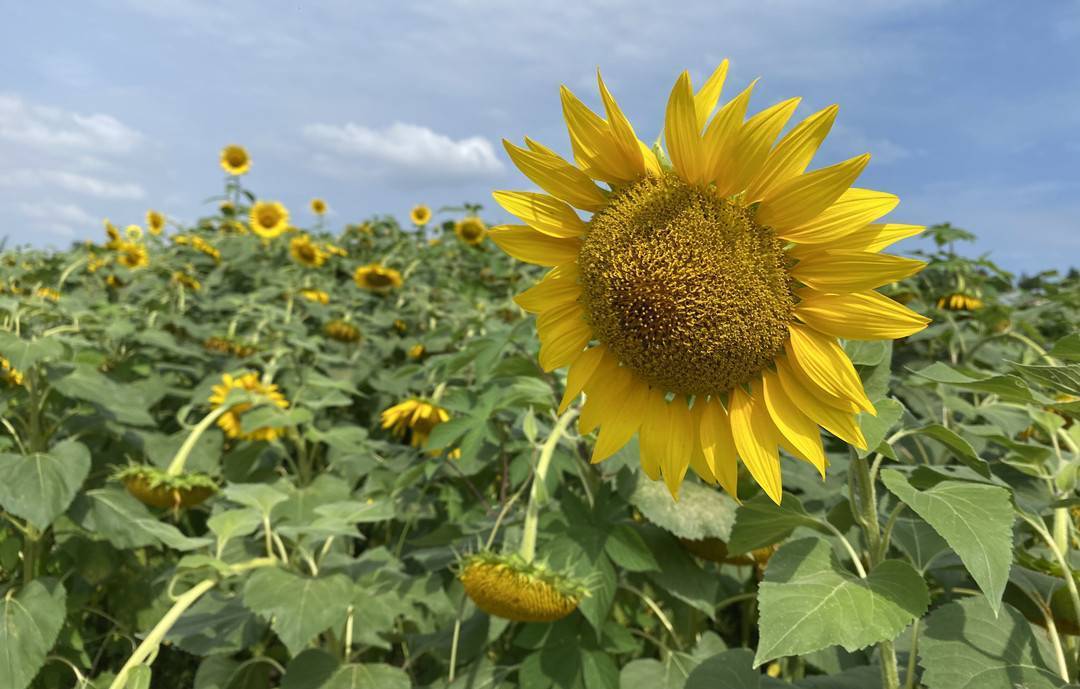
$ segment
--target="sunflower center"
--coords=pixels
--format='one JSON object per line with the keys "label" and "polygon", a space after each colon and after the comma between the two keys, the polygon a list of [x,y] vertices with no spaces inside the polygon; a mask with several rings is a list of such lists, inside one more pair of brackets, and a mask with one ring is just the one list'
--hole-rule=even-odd
{"label": "sunflower center", "polygon": [[280,216],[275,207],[267,207],[260,210],[258,214],[259,223],[264,227],[274,227],[280,220]]}
{"label": "sunflower center", "polygon": [[246,162],[247,156],[244,151],[237,149],[229,149],[226,154],[226,158],[229,164],[234,167],[240,167]]}
{"label": "sunflower center", "polygon": [[367,274],[365,279],[368,285],[375,287],[383,287],[391,285],[393,281],[389,275],[379,272],[371,272]]}
{"label": "sunflower center", "polygon": [[666,391],[689,395],[717,394],[749,380],[782,350],[794,306],[782,243],[769,228],[757,225],[748,211],[716,196],[712,190],[688,185],[673,174],[647,177],[614,194],[609,205],[592,216],[579,257],[585,316],[598,340],[606,344],[622,362],[646,381]]}

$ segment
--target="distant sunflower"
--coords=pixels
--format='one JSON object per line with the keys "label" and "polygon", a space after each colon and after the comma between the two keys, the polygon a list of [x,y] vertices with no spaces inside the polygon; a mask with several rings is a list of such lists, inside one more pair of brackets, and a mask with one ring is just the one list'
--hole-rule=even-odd
{"label": "distant sunflower", "polygon": [[513,621],[530,622],[551,622],[565,617],[573,612],[587,592],[584,584],[535,563],[526,562],[519,557],[484,552],[470,556],[462,564],[458,577],[470,599],[484,612]]}
{"label": "distant sunflower", "polygon": [[[237,377],[227,374],[222,375],[222,384],[213,386],[209,401],[215,409],[222,407],[231,389],[241,389],[254,394],[265,402],[282,409],[288,408],[289,403],[274,383],[264,384],[256,373],[250,372]],[[249,432],[243,432],[241,423],[242,415],[254,406],[250,403],[240,403],[232,406],[218,419],[217,424],[229,438],[244,440],[262,440],[271,441],[283,434],[283,429],[278,427],[264,427],[255,429]]]}
{"label": "distant sunflower", "polygon": [[156,210],[149,210],[146,215],[146,222],[148,230],[151,234],[157,236],[161,234],[164,229],[166,221],[165,216]]}
{"label": "distant sunflower", "polygon": [[325,305],[329,303],[330,296],[326,291],[315,289],[304,289],[300,290],[300,296],[308,301]]}
{"label": "distant sunflower", "polygon": [[116,248],[117,256],[117,262],[126,267],[132,270],[140,269],[149,265],[149,255],[145,246],[139,243],[124,241],[119,244]]}
{"label": "distant sunflower", "polygon": [[484,222],[479,218],[474,216],[470,216],[457,221],[454,228],[455,233],[460,240],[470,245],[480,245],[484,240],[487,233],[487,228]]}
{"label": "distant sunflower", "polygon": [[961,293],[954,293],[939,298],[937,302],[937,307],[941,309],[957,311],[974,311],[982,308],[983,304],[982,300],[974,296]]}
{"label": "distant sunflower", "polygon": [[193,291],[197,291],[201,290],[201,283],[196,277],[183,271],[174,271],[172,275],[172,280],[174,284],[183,286]]}
{"label": "distant sunflower", "polygon": [[285,206],[275,201],[257,201],[250,210],[250,223],[252,231],[259,236],[266,239],[272,239],[284,233],[288,227],[289,213]]}
{"label": "distant sunflower", "polygon": [[344,248],[333,243],[327,242],[322,245],[323,250],[328,254],[340,257],[348,257],[348,251]]}
{"label": "distant sunflower", "polygon": [[[810,172],[804,172],[831,127],[838,108],[831,106],[798,123],[774,145],[800,100],[791,98],[743,121],[753,85],[716,110],[728,66],[725,60],[696,94],[685,71],[669,94],[664,131],[670,164],[641,141],[598,75],[606,118],[595,114],[563,86],[562,103],[576,166],[528,138],[524,149],[504,142],[511,159],[544,193],[498,191],[494,199],[527,224],[492,228],[490,238],[516,259],[553,268],[539,284],[516,298],[525,310],[538,314],[541,366],[546,370],[570,366],[562,408],[586,392],[579,423],[583,434],[600,428],[591,461],[602,462],[638,434],[642,469],[652,480],[662,478],[675,496],[688,468],[735,495],[738,457],[774,502],[782,498],[779,446],[825,473],[826,462],[818,426],[859,447],[867,446],[855,414],[875,411],[837,338],[870,340],[900,338],[923,329],[929,320],[873,290],[919,271],[923,262],[879,253],[882,248],[922,230],[915,226],[873,223],[898,205],[895,195],[850,187],[870,159],[868,154]],[[585,221],[573,208],[593,213]]]}
{"label": "distant sunflower", "polygon": [[420,226],[424,226],[431,220],[432,212],[430,208],[423,204],[417,204],[410,212],[410,219],[414,225]]}
{"label": "distant sunflower", "polygon": [[426,347],[422,344],[418,343],[413,345],[408,349],[407,354],[408,358],[416,360],[423,358],[426,353]]}
{"label": "distant sunflower", "polygon": [[221,150],[220,162],[221,166],[229,175],[238,176],[245,174],[250,170],[251,161],[248,153],[244,147],[237,145],[227,145]]}
{"label": "distant sunflower", "polygon": [[126,227],[124,232],[127,239],[134,241],[141,241],[144,236],[144,231],[139,225],[131,224]]}
{"label": "distant sunflower", "polygon": [[358,287],[377,292],[386,292],[399,287],[404,283],[400,272],[394,269],[385,267],[378,263],[374,263],[356,269],[354,273],[354,280]]}
{"label": "distant sunflower", "polygon": [[326,213],[328,208],[325,200],[319,198],[315,198],[310,201],[310,208],[315,214],[320,216]]}
{"label": "distant sunflower", "polygon": [[11,386],[19,386],[23,385],[24,377],[20,371],[14,368],[8,359],[0,356],[0,378],[7,384]]}
{"label": "distant sunflower", "polygon": [[324,327],[323,331],[326,336],[338,341],[348,343],[357,342],[361,337],[360,330],[353,324],[343,320],[334,320],[327,323]]}
{"label": "distant sunflower", "polygon": [[105,231],[109,239],[104,246],[107,248],[112,249],[116,248],[122,240],[118,228],[107,219],[105,219],[104,222]]}
{"label": "distant sunflower", "polygon": [[449,420],[449,413],[444,409],[432,403],[415,398],[410,398],[381,412],[381,425],[383,429],[390,429],[393,434],[400,438],[408,437],[411,446],[420,449],[424,448],[431,432],[436,426]]}
{"label": "distant sunflower", "polygon": [[305,233],[293,237],[290,241],[290,254],[295,261],[307,267],[314,268],[320,267],[325,264],[328,254],[321,248],[312,242],[310,236]]}
{"label": "distant sunflower", "polygon": [[35,290],[35,296],[36,296],[49,301],[56,302],[60,301],[61,295],[59,291],[51,288],[42,287]]}
{"label": "distant sunflower", "polygon": [[214,263],[220,262],[221,256],[220,250],[219,250],[207,241],[198,236],[192,236],[190,239],[190,245],[199,252],[212,258],[216,262]]}

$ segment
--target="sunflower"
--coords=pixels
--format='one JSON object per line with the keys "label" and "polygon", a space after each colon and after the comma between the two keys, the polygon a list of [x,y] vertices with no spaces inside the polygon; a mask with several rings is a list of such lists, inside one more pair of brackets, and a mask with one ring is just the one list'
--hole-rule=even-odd
{"label": "sunflower", "polygon": [[324,251],[328,254],[340,257],[347,257],[348,253],[346,249],[331,242],[325,242],[322,247]]}
{"label": "sunflower", "polygon": [[426,353],[426,347],[422,344],[418,343],[413,345],[408,349],[407,354],[408,358],[416,360],[423,358]]}
{"label": "sunflower", "polygon": [[109,249],[115,249],[122,242],[118,228],[105,218],[104,223],[106,233],[109,239],[104,246]]}
{"label": "sunflower", "polygon": [[513,621],[532,622],[551,622],[565,617],[573,612],[587,592],[584,585],[535,563],[526,562],[519,557],[483,552],[469,557],[462,564],[458,577],[470,599],[484,612]]}
{"label": "sunflower", "polygon": [[[638,433],[642,468],[652,480],[662,477],[675,497],[688,468],[735,495],[738,457],[774,502],[782,498],[779,446],[825,473],[826,461],[818,426],[854,445],[866,447],[855,414],[875,411],[837,338],[894,339],[922,330],[929,320],[872,290],[920,270],[923,262],[878,253],[883,247],[922,230],[916,226],[873,223],[897,205],[895,195],[850,187],[869,160],[868,154],[810,172],[804,172],[831,126],[838,107],[830,106],[799,123],[773,145],[800,101],[786,100],[743,121],[753,84],[716,110],[727,69],[726,60],[695,94],[686,71],[678,78],[667,104],[664,131],[670,162],[643,144],[598,75],[606,118],[596,115],[563,86],[562,103],[576,166],[528,138],[524,149],[504,141],[509,157],[544,193],[499,191],[494,199],[527,224],[496,227],[488,233],[501,248],[519,260],[553,268],[540,283],[517,297],[519,306],[538,315],[541,366],[548,371],[569,365],[564,410],[583,390],[587,396],[579,422],[583,434],[601,428],[591,460],[607,459]],[[573,208],[593,213],[585,221]]]}
{"label": "sunflower", "polygon": [[400,319],[395,319],[393,323],[393,327],[398,333],[402,335],[406,333],[408,329],[408,325],[404,321]]}
{"label": "sunflower", "polygon": [[410,219],[415,226],[424,226],[431,220],[432,212],[430,208],[423,204],[417,204],[410,212]]}
{"label": "sunflower", "polygon": [[194,291],[199,291],[201,288],[201,283],[195,276],[183,271],[174,271],[172,274],[172,282],[175,284],[180,285]]}
{"label": "sunflower", "polygon": [[[215,409],[221,407],[232,389],[244,390],[281,409],[287,408],[289,404],[275,384],[262,382],[256,373],[250,372],[237,377],[223,373],[221,384],[213,386],[209,401]],[[252,403],[240,403],[232,406],[218,419],[217,424],[229,438],[244,440],[273,440],[283,434],[283,429],[279,427],[261,427],[248,432],[242,431],[241,416],[252,407]]]}
{"label": "sunflower", "polygon": [[13,367],[9,360],[0,355],[0,378],[7,384],[11,386],[21,386],[24,381],[24,377],[22,373]]}
{"label": "sunflower", "polygon": [[146,224],[148,229],[151,234],[157,236],[161,234],[164,229],[166,220],[164,215],[155,210],[149,210],[146,215]]}
{"label": "sunflower", "polygon": [[220,163],[222,168],[230,175],[237,176],[242,175],[248,172],[251,165],[251,161],[247,151],[244,147],[237,145],[227,145],[221,150]]}
{"label": "sunflower", "polygon": [[324,199],[319,198],[315,198],[310,201],[310,207],[313,213],[320,216],[324,215],[327,211],[328,207]]}
{"label": "sunflower", "polygon": [[48,301],[57,302],[60,300],[61,294],[59,291],[51,288],[41,287],[36,289],[34,295]]}
{"label": "sunflower", "polygon": [[290,254],[295,261],[307,267],[320,267],[326,262],[328,255],[324,250],[312,242],[310,236],[305,233],[293,237],[290,241]]}
{"label": "sunflower", "polygon": [[301,289],[299,293],[301,297],[309,301],[325,305],[329,303],[330,297],[326,291],[314,289]]}
{"label": "sunflower", "polygon": [[96,272],[109,264],[109,258],[93,255],[88,258],[87,265],[87,272],[91,273],[91,274]]}
{"label": "sunflower", "polygon": [[226,200],[219,203],[219,210],[222,215],[228,216],[232,216],[236,214],[236,208],[232,201]]}
{"label": "sunflower", "polygon": [[983,301],[976,297],[962,293],[954,293],[939,298],[937,302],[937,308],[946,310],[959,311],[963,310],[974,311],[983,307]]}
{"label": "sunflower", "polygon": [[192,236],[190,239],[190,245],[198,251],[212,258],[216,262],[214,263],[220,262],[221,255],[218,249],[205,240],[198,236]]}
{"label": "sunflower", "polygon": [[454,228],[455,233],[460,240],[470,245],[478,245],[482,243],[486,237],[487,231],[486,224],[479,218],[474,216],[470,216],[457,221]]}
{"label": "sunflower", "polygon": [[135,242],[122,241],[116,248],[117,256],[117,262],[126,267],[132,270],[140,269],[149,265],[149,255],[147,249],[142,244]]}
{"label": "sunflower", "polygon": [[272,239],[285,232],[288,227],[289,214],[284,205],[275,201],[257,201],[251,209],[250,214],[250,223],[252,231],[264,239]]}
{"label": "sunflower", "polygon": [[449,420],[449,413],[444,409],[434,404],[416,398],[412,398],[384,410],[381,414],[381,428],[386,429],[391,429],[393,434],[401,439],[408,435],[411,446],[419,449],[424,447],[432,430],[438,425]]}
{"label": "sunflower", "polygon": [[361,337],[360,331],[355,325],[343,320],[334,320],[327,323],[324,327],[323,331],[326,336],[338,341],[346,343],[351,343],[359,341]]}
{"label": "sunflower", "polygon": [[404,283],[400,272],[394,269],[385,267],[378,263],[374,263],[366,266],[358,267],[354,273],[354,280],[358,287],[377,292],[386,292],[399,287]]}

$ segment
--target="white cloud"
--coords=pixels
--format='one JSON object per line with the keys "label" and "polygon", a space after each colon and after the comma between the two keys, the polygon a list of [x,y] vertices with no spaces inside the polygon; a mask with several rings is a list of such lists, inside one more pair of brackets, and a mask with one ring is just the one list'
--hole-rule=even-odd
{"label": "white cloud", "polygon": [[307,125],[302,130],[305,138],[323,149],[326,155],[332,154],[340,158],[353,158],[381,165],[386,171],[413,175],[424,178],[436,177],[465,178],[487,177],[502,171],[503,165],[496,155],[493,145],[487,138],[476,136],[456,140],[423,126],[397,122],[380,130],[352,123],[342,125],[316,124]]}
{"label": "white cloud", "polygon": [[87,228],[100,222],[78,205],[69,203],[49,201],[19,203],[17,209],[26,218],[34,221],[37,226],[45,231],[62,237],[69,238],[79,234],[87,234]]}
{"label": "white cloud", "polygon": [[58,170],[23,169],[0,174],[0,187],[27,188],[51,187],[99,198],[136,200],[144,198],[145,192],[140,185],[133,183],[118,183],[83,174]]}
{"label": "white cloud", "polygon": [[131,152],[142,141],[142,135],[110,115],[100,113],[87,115],[52,107],[30,104],[14,94],[0,94],[0,138],[27,147],[39,148],[56,153],[67,151],[92,151],[100,153],[121,154]]}

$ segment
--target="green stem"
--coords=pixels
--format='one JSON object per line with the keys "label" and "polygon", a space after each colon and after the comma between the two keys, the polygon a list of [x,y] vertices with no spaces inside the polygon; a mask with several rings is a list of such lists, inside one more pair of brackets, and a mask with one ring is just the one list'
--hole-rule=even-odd
{"label": "green stem", "polygon": [[131,669],[143,663],[157,648],[168,632],[184,612],[217,583],[215,579],[207,579],[197,583],[194,587],[177,598],[172,607],[159,621],[138,646],[118,673],[108,689],[122,689],[126,684],[127,676]]}
{"label": "green stem", "polygon": [[167,469],[168,476],[178,476],[183,473],[185,464],[188,457],[201,436],[207,428],[231,408],[224,404],[206,415],[191,432],[170,463]]}
{"label": "green stem", "polygon": [[557,421],[541,450],[541,454],[534,473],[524,525],[522,539],[519,554],[527,562],[532,562],[535,557],[536,541],[541,503],[547,500],[544,487],[547,472],[554,454],[555,449],[569,425],[579,412],[573,408],[566,411]]}

